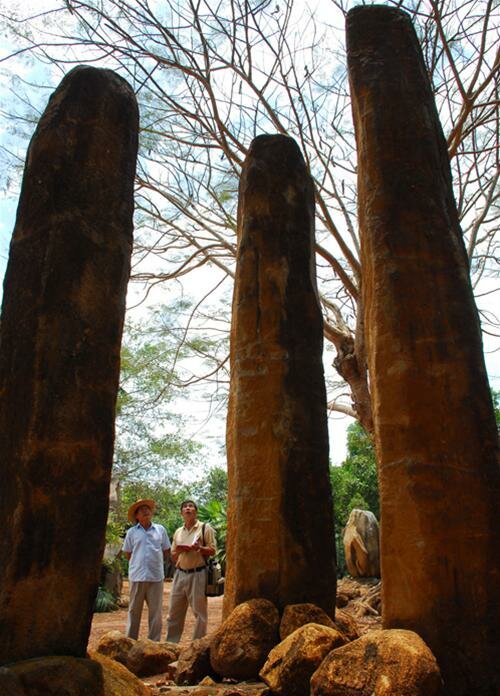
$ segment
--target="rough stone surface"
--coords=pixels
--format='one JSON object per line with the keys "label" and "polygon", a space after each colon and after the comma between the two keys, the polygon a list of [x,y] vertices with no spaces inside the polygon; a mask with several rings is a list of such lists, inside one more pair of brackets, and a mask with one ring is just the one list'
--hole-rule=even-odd
{"label": "rough stone surface", "polygon": [[225,617],[239,603],[253,597],[266,597],[281,610],[290,603],[313,602],[333,616],[336,581],[333,518],[328,469],[328,440],[325,387],[322,360],[323,325],[316,285],[314,253],[314,194],[311,180],[296,143],[288,137],[264,135],[253,139],[242,172],[239,191],[237,264],[233,300],[231,338],[231,377],[227,429],[229,495],[227,545],[227,569],[224,602]]}
{"label": "rough stone surface", "polygon": [[347,612],[337,608],[334,625],[335,629],[336,628],[350,641],[356,640],[360,636],[355,619]]}
{"label": "rough stone surface", "polygon": [[498,437],[484,363],[479,322],[469,278],[468,263],[453,196],[448,154],[418,42],[408,15],[391,7],[359,7],[352,10],[347,17],[348,62],[358,154],[358,188],[363,280],[362,297],[380,484],[384,628],[401,627],[417,631],[431,648],[440,665],[448,692],[454,696],[500,692],[500,603],[497,596],[500,585],[500,469],[497,458]]}
{"label": "rough stone surface", "polygon": [[137,640],[126,656],[126,660],[125,664],[128,669],[138,676],[146,676],[158,674],[165,672],[170,664],[178,659],[180,648],[177,644],[165,642],[161,643],[147,639]]}
{"label": "rough stone surface", "polygon": [[85,655],[103,552],[113,448],[115,404],[118,386],[120,346],[132,244],[133,188],[137,147],[138,111],[134,93],[126,82],[109,70],[81,67],[71,70],[53,94],[30,143],[5,279],[0,334],[0,449],[2,460],[1,508],[10,512],[0,537],[0,664],[42,655]]}
{"label": "rough stone surface", "polygon": [[303,696],[310,692],[310,680],[312,675],[329,652],[347,643],[346,638],[337,630],[324,625],[309,623],[297,629],[275,647],[271,651],[263,667],[260,671],[260,677],[270,688],[273,694],[280,696]]}
{"label": "rough stone surface", "polygon": [[119,631],[109,631],[100,638],[96,647],[96,652],[102,654],[120,662],[126,664],[128,654],[136,642],[135,640],[128,637]]}
{"label": "rough stone surface", "polygon": [[319,607],[310,603],[287,605],[284,610],[283,614],[281,618],[279,633],[282,641],[293,632],[302,626],[309,623],[313,623],[335,628],[335,624],[331,618]]}
{"label": "rough stone surface", "polygon": [[311,678],[311,696],[398,696],[440,696],[442,692],[442,680],[436,660],[429,648],[419,636],[411,631],[399,630],[382,630],[364,636],[346,645],[330,652]]}
{"label": "rough stone surface", "polygon": [[[94,661],[98,663],[102,668],[104,690],[102,696],[152,696],[152,690],[147,686],[136,676],[129,671],[125,666],[106,656],[96,652],[90,652],[89,657]],[[93,692],[93,696],[99,694],[99,692]]]}
{"label": "rough stone surface", "polygon": [[181,651],[179,655],[175,677],[175,683],[179,685],[191,685],[199,683],[205,676],[212,677],[216,677],[216,674],[212,668],[210,661],[210,646],[213,635],[209,635],[200,639],[194,640]]}
{"label": "rough stone surface", "polygon": [[353,509],[350,514],[343,535],[343,542],[347,569],[352,577],[380,577],[379,527],[377,519],[371,511]]}
{"label": "rough stone surface", "polygon": [[210,648],[210,660],[213,670],[223,677],[241,680],[256,678],[270,651],[279,642],[279,614],[275,606],[269,601],[265,599],[252,599],[237,606],[225,620],[215,633]]}
{"label": "rough stone surface", "polygon": [[10,696],[26,696],[26,693],[18,676],[12,672],[8,667],[0,667],[0,694],[4,694]]}
{"label": "rough stone surface", "polygon": [[103,690],[104,684],[102,667],[89,659],[60,656],[49,656],[41,658],[36,658],[11,664],[7,667],[19,680],[26,696],[59,696],[63,694],[67,696],[81,696],[81,694],[104,694]]}

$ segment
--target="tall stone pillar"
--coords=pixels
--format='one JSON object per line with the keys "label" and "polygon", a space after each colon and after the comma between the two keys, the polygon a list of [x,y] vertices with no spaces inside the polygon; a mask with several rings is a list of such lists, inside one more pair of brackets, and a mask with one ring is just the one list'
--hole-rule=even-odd
{"label": "tall stone pillar", "polygon": [[132,242],[133,189],[138,137],[138,108],[130,85],[111,71],[80,66],[69,72],[53,94],[30,143],[5,280],[0,339],[0,509],[4,512],[0,542],[0,664],[37,656],[55,654],[85,656],[103,551],[114,435],[114,419],[119,373],[119,356]]}
{"label": "tall stone pillar", "polygon": [[281,608],[290,603],[313,602],[333,615],[336,589],[333,511],[329,480],[326,399],[322,360],[322,319],[316,286],[314,254],[314,197],[312,183],[295,140],[279,135],[262,135],[253,140],[243,168],[239,191],[237,267],[233,303],[231,342],[231,383],[227,432],[229,495],[227,553],[228,573],[224,604],[225,615],[240,602],[256,597],[265,597]]}
{"label": "tall stone pillar", "polygon": [[480,327],[469,278],[468,265],[453,195],[447,151],[417,38],[407,14],[385,6],[366,6],[353,9],[347,17],[348,61],[358,153],[358,192],[362,249],[363,301],[381,495],[381,543],[384,627],[413,629],[428,643],[439,661],[449,695],[492,694],[498,692],[500,604],[497,596],[500,585],[500,472],[496,458],[497,436],[482,350]]}

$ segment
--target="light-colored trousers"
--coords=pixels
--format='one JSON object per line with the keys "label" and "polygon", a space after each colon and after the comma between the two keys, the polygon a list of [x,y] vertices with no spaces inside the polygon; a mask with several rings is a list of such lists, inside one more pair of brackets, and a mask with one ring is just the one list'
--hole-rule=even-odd
{"label": "light-colored trousers", "polygon": [[144,602],[145,600],[148,607],[148,639],[156,641],[161,641],[162,620],[163,581],[153,582],[138,582],[130,581],[129,586],[129,594],[130,594],[126,635],[131,638],[136,639],[138,638],[141,616]]}
{"label": "light-colored trousers", "polygon": [[192,639],[202,638],[206,633],[208,620],[207,601],[205,594],[206,568],[199,572],[185,573],[176,569],[172,585],[167,623],[167,641],[176,643],[180,641],[184,627],[185,619],[188,606],[192,609],[195,619],[195,624]]}

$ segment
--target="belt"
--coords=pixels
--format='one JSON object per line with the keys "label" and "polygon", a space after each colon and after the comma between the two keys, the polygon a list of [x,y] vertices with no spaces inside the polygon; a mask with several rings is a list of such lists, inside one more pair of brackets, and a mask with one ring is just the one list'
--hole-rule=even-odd
{"label": "belt", "polygon": [[176,570],[178,570],[184,573],[190,574],[191,573],[199,572],[205,569],[206,566],[205,565],[194,568],[186,570],[179,567],[176,568]]}

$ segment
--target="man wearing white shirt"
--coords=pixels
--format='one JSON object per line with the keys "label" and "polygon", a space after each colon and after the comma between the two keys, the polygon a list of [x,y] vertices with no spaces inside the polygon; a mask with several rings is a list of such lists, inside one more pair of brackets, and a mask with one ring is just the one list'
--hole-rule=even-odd
{"label": "man wearing white shirt", "polygon": [[157,641],[161,641],[162,623],[162,611],[164,568],[163,564],[164,559],[168,559],[170,551],[170,541],[163,525],[152,523],[152,517],[155,507],[155,502],[150,499],[142,499],[135,502],[128,510],[128,520],[137,523],[127,531],[122,549],[129,561],[129,591],[130,595],[126,635],[134,640],[138,638],[140,622],[144,601],[148,607],[148,638]]}

